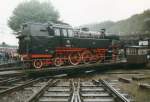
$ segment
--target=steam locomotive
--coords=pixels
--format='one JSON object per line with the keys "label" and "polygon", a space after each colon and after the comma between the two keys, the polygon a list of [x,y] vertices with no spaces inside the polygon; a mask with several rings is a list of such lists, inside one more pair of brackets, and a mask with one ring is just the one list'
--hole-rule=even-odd
{"label": "steam locomotive", "polygon": [[21,31],[18,37],[19,41],[19,47],[18,51],[21,57],[21,60],[25,62],[29,65],[31,65],[36,68],[42,68],[42,67],[51,65],[56,66],[60,66],[69,64],[73,65],[77,65],[83,63],[85,64],[93,62],[100,62],[106,59],[106,54],[107,56],[110,49],[112,50],[113,49],[112,44],[112,39],[106,36],[105,33],[105,29],[103,29],[99,32],[94,33],[87,30],[81,29],[83,30],[77,30],[79,29],[74,30],[69,24],[65,23],[55,23],[51,22],[47,23],[28,23],[22,24]]}

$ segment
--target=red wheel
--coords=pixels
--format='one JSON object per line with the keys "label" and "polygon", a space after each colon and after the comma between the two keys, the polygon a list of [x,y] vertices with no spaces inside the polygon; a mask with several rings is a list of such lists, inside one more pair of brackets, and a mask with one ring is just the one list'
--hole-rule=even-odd
{"label": "red wheel", "polygon": [[43,64],[42,60],[34,60],[33,65],[34,67],[38,69],[41,68],[42,68]]}
{"label": "red wheel", "polygon": [[83,52],[81,56],[82,56],[82,59],[83,63],[87,64],[91,62],[92,58],[92,53],[90,51],[86,51],[84,52]]}
{"label": "red wheel", "polygon": [[81,57],[80,53],[76,52],[77,53],[73,53],[69,55],[69,62],[73,65],[78,65],[81,61]]}
{"label": "red wheel", "polygon": [[57,66],[61,66],[65,63],[64,62],[61,58],[57,57],[54,59],[54,65]]}

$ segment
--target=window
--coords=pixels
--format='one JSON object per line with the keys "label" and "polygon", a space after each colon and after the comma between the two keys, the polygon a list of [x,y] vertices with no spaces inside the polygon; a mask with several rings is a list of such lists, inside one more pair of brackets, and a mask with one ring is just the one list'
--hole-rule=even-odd
{"label": "window", "polygon": [[68,35],[69,37],[73,37],[73,30],[69,29],[68,31]]}
{"label": "window", "polygon": [[144,49],[139,49],[138,51],[138,55],[143,55],[147,54],[147,51]]}
{"label": "window", "polygon": [[131,48],[131,52],[130,55],[136,55],[136,49],[134,47],[132,50]]}
{"label": "window", "polygon": [[49,36],[48,30],[46,25],[38,24],[31,24],[30,27],[29,31],[31,32],[31,36]]}
{"label": "window", "polygon": [[65,37],[67,37],[67,30],[66,29],[62,29],[62,35]]}
{"label": "window", "polygon": [[56,28],[54,30],[55,32],[55,36],[60,36],[60,29]]}
{"label": "window", "polygon": [[127,55],[136,55],[136,48],[128,48],[127,51]]}
{"label": "window", "polygon": [[130,51],[128,47],[126,51],[127,55],[130,55]]}
{"label": "window", "polygon": [[51,36],[54,36],[54,29],[51,27],[47,27],[48,34]]}
{"label": "window", "polygon": [[25,29],[27,26],[27,24],[23,24],[25,25],[22,25],[22,29]]}

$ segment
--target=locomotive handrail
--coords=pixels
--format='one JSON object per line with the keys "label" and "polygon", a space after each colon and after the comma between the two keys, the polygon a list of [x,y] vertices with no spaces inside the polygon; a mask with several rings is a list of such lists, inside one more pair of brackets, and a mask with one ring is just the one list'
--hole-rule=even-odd
{"label": "locomotive handrail", "polygon": [[83,38],[87,38],[100,39],[100,38],[103,39],[105,38],[100,34],[98,35],[99,34],[95,35],[94,35],[91,33],[87,33],[79,32],[81,33],[76,33],[75,32],[74,37]]}

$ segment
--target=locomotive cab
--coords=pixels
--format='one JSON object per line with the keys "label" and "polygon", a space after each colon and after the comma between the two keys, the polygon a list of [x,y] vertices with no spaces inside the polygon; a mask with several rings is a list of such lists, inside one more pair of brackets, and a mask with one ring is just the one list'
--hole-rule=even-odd
{"label": "locomotive cab", "polygon": [[72,37],[73,35],[73,31],[71,27],[69,25],[65,24],[54,24],[44,23],[46,24],[38,23],[27,23],[23,25],[21,30],[22,30],[21,34],[17,37],[20,39],[19,42],[20,47],[19,49],[19,53],[23,54],[27,53],[42,54],[49,54],[53,53],[53,49],[57,46],[63,46],[65,42],[64,41],[65,38]]}

